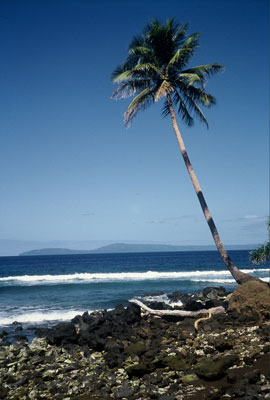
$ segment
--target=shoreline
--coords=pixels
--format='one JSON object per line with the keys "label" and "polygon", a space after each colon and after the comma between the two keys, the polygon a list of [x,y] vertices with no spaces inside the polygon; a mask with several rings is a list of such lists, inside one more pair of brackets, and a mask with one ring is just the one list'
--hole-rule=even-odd
{"label": "shoreline", "polygon": [[[244,313],[239,309],[234,309],[230,295],[227,313],[214,315],[209,319],[200,322],[198,332],[194,327],[195,318],[161,318],[141,313],[141,309],[135,304],[131,304],[126,308],[120,304],[110,311],[104,310],[90,314],[86,313],[76,317],[70,322],[63,322],[49,329],[40,329],[38,333],[42,337],[36,338],[30,343],[23,341],[10,344],[0,343],[0,398],[10,400],[36,400],[40,399],[69,400],[84,400],[88,399],[105,400],[113,399],[144,400],[150,399],[165,400],[201,400],[238,398],[255,399],[270,398],[269,354],[270,348],[269,332],[270,322],[270,308],[268,302],[263,313],[257,313],[258,307]],[[226,292],[222,293],[205,288],[205,300],[210,302],[223,301],[228,296]],[[191,307],[187,298],[185,307]],[[193,301],[192,307],[197,307]]]}

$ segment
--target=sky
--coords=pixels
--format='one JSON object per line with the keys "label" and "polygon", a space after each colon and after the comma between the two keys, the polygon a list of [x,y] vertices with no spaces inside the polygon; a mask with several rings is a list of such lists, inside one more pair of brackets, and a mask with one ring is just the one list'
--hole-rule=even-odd
{"label": "sky", "polygon": [[150,20],[157,18],[164,22],[172,16],[180,23],[189,23],[189,34],[200,32],[200,45],[189,66],[217,62],[225,66],[225,72],[209,79],[207,90],[217,98],[217,105],[205,111],[210,127],[208,131],[198,120],[191,129],[178,120],[189,156],[224,244],[262,243],[267,239],[266,220],[269,213],[269,9],[267,0],[138,0],[134,2],[118,0],[38,0],[0,0],[1,65],[0,69],[0,240],[48,242],[52,241],[88,244],[95,241],[150,243],[166,243],[182,245],[213,244],[212,238],[180,154],[170,120],[161,116],[162,104],[158,103],[138,114],[128,131],[123,125],[123,114],[130,100],[112,101],[111,96],[116,86],[110,81],[111,73],[126,57],[129,44],[134,35],[139,34]]}

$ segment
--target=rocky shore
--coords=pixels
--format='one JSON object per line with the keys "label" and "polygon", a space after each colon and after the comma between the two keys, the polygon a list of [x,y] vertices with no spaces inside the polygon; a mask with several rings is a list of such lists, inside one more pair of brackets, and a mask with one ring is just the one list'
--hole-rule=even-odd
{"label": "rocky shore", "polygon": [[[155,399],[159,400],[234,399],[270,399],[270,336],[270,290],[268,286],[259,282],[248,282],[240,287],[232,294],[226,293],[225,288],[207,288],[202,292],[191,295],[175,294],[171,296],[171,301],[182,300],[184,310],[193,310],[223,305],[227,312],[214,315],[208,319],[199,321],[198,330],[194,328],[194,318],[159,317],[143,314],[137,305],[131,303],[126,309],[121,305],[110,311],[102,311],[75,317],[71,322],[59,324],[50,329],[40,329],[36,332],[39,336],[29,343],[23,337],[23,329],[19,340],[9,343],[4,332],[1,333],[0,356],[0,399],[25,400],[47,399],[72,400],[104,400],[115,399],[140,400]],[[165,308],[164,303],[152,304],[152,308]]]}

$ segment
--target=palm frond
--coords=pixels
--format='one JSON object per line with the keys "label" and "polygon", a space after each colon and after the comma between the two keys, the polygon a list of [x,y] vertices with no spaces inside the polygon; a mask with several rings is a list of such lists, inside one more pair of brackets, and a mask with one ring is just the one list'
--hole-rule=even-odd
{"label": "palm frond", "polygon": [[200,33],[195,33],[187,38],[182,47],[176,51],[176,52],[173,56],[168,63],[166,70],[168,71],[172,68],[175,67],[173,68],[183,69],[193,54],[195,49],[198,45],[198,38],[200,35]]}
{"label": "palm frond", "polygon": [[170,108],[167,100],[165,100],[163,106],[161,114],[163,118],[164,118],[170,115]]}
{"label": "palm frond", "polygon": [[142,35],[135,35],[132,40],[129,46],[129,50],[133,48],[143,46],[143,44],[144,40]]}
{"label": "palm frond", "polygon": [[154,99],[151,86],[147,88],[141,92],[133,99],[124,115],[124,126],[129,127],[132,121],[138,112],[139,111],[145,109],[153,103]]}
{"label": "palm frond", "polygon": [[200,121],[206,125],[207,129],[209,129],[209,125],[207,120],[202,110],[196,102],[194,102],[194,113],[196,114]]}
{"label": "palm frond", "polygon": [[149,79],[134,79],[129,81],[121,83],[113,92],[112,97],[112,99],[118,100],[119,99],[126,98],[130,97],[143,90],[147,88],[151,85],[151,80]]}
{"label": "palm frond", "polygon": [[179,78],[183,80],[187,85],[191,85],[195,83],[196,82],[201,82],[201,78],[198,74],[192,73],[180,73],[179,76]]}
{"label": "palm frond", "polygon": [[173,40],[178,48],[179,47],[183,44],[186,37],[186,33],[189,25],[188,23],[181,28],[177,30],[173,36]]}
{"label": "palm frond", "polygon": [[118,83],[123,81],[127,81],[128,79],[132,77],[133,71],[131,70],[128,70],[117,73],[115,70],[113,74],[113,79],[112,79],[114,83]]}
{"label": "palm frond", "polygon": [[194,120],[190,113],[186,104],[186,103],[176,89],[172,97],[172,101],[174,105],[178,107],[178,113],[181,117],[181,118],[189,127],[193,126],[194,122]]}
{"label": "palm frond", "polygon": [[146,63],[145,64],[141,64],[137,65],[131,69],[129,70],[125,70],[125,66],[119,67],[118,68],[118,69],[114,71],[112,75],[112,79],[114,83],[119,83],[124,81],[131,80],[141,77],[142,79],[146,77],[146,73],[149,77],[154,73],[156,75],[160,76],[161,72],[160,71],[154,64]]}
{"label": "palm frond", "polygon": [[160,69],[153,64],[149,63],[143,63],[145,64],[141,64],[134,67],[132,71],[134,72],[139,71],[145,71],[145,72],[149,71],[156,72],[160,77],[161,73]]}
{"label": "palm frond", "polygon": [[165,96],[169,93],[173,91],[174,89],[170,83],[168,81],[164,80],[163,80],[161,84],[158,88],[155,94],[155,102],[157,102],[160,98]]}
{"label": "palm frond", "polygon": [[[184,96],[186,108],[188,109],[189,114],[192,113],[203,123],[205,124],[208,129],[209,127],[208,122],[203,112],[198,103],[200,102],[200,100],[196,101],[193,96],[188,93],[185,93],[185,96]],[[180,109],[179,112],[180,114]]]}
{"label": "palm frond", "polygon": [[[178,106],[177,109],[178,112],[185,124],[190,127],[194,125],[194,120],[189,111],[187,106],[186,106],[185,102],[181,97],[177,91],[176,90],[171,98],[171,99],[174,106]],[[162,112],[162,117],[166,117],[170,115],[170,107],[167,99],[165,100]]]}
{"label": "palm frond", "polygon": [[182,72],[185,73],[194,73],[200,76],[200,77],[204,77],[205,76],[210,77],[216,73],[222,72],[224,71],[224,67],[220,64],[214,63],[212,64],[202,65],[190,68]]}
{"label": "palm frond", "polygon": [[149,48],[145,46],[135,46],[137,47],[133,47],[129,50],[129,54],[135,56],[142,56],[146,57],[150,55],[152,55],[152,50]]}
{"label": "palm frond", "polygon": [[214,74],[223,71],[223,66],[217,63],[208,64],[187,68],[189,62],[199,44],[199,33],[195,33],[187,37],[188,25],[179,24],[172,17],[163,24],[157,20],[150,21],[141,34],[134,37],[130,44],[128,54],[123,64],[117,67],[112,74],[112,80],[119,85],[113,93],[112,97],[116,99],[135,96],[125,114],[125,124],[129,125],[138,111],[142,110],[163,97],[165,100],[162,115],[165,116],[169,114],[169,105],[165,95],[170,95],[173,105],[184,122],[189,126],[193,124],[194,116],[207,125],[207,121],[201,106],[209,107],[215,103],[215,98],[204,90],[208,78]]}
{"label": "palm frond", "polygon": [[185,97],[189,98],[204,106],[209,107],[217,103],[215,97],[208,93],[203,89],[195,86],[193,85],[183,85],[181,81],[181,91]]}

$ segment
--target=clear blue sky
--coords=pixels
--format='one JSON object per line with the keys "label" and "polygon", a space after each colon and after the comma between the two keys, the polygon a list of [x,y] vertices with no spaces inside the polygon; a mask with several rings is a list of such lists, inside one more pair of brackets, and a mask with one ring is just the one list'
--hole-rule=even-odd
{"label": "clear blue sky", "polygon": [[265,219],[269,212],[269,53],[269,13],[267,0],[138,0],[134,2],[118,0],[31,0],[0,0],[1,63],[0,70],[0,133],[1,137],[0,178],[0,239],[85,241],[92,240],[155,242],[182,244],[212,244],[212,239],[179,152],[169,118],[162,119],[159,104],[139,114],[128,131],[123,126],[123,114],[129,101],[114,101],[109,98],[114,88],[110,80],[111,71],[125,59],[130,40],[153,18],[164,20],[173,16],[181,23],[190,22],[189,33],[201,32],[200,47],[190,65],[218,62],[225,66],[225,72],[210,79],[207,89],[217,98],[217,105],[206,112],[210,130],[197,122],[193,128],[187,128],[180,123],[187,149],[203,190],[211,212],[224,242],[228,244],[260,243],[267,239]]}

